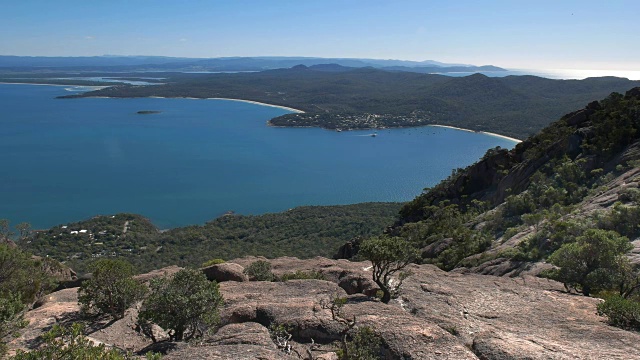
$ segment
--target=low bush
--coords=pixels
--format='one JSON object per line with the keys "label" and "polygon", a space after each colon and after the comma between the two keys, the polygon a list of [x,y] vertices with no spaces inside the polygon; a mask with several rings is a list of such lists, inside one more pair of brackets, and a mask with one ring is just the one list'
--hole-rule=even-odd
{"label": "low bush", "polygon": [[248,276],[251,281],[275,281],[275,275],[271,271],[271,264],[267,261],[263,260],[259,260],[252,263],[244,269],[243,273]]}
{"label": "low bush", "polygon": [[[103,344],[96,345],[85,336],[83,334],[83,326],[77,323],[69,327],[64,327],[57,324],[48,332],[43,335],[44,344],[39,349],[29,352],[25,352],[18,350],[16,355],[10,359],[15,360],[69,359],[114,360],[132,360],[138,358],[130,354],[124,354],[115,348],[109,349]],[[146,360],[159,360],[161,355],[150,352],[146,354]]]}
{"label": "low bush", "polygon": [[127,261],[112,259],[100,259],[91,265],[92,278],[83,283],[78,292],[78,301],[81,306],[82,310],[85,314],[100,315],[108,315],[115,319],[119,319],[123,317],[126,310],[146,295],[148,289],[133,278],[133,268]]}
{"label": "low bush", "polygon": [[284,282],[284,281],[300,279],[304,280],[308,279],[327,280],[327,278],[320,272],[312,270],[310,271],[304,271],[298,270],[292,273],[286,273],[280,276],[279,280]]}
{"label": "low bush", "polygon": [[606,297],[605,301],[597,305],[597,309],[598,315],[607,316],[609,324],[623,329],[640,331],[640,302],[634,300],[626,299],[618,295],[613,295]]}
{"label": "low bush", "polygon": [[169,277],[153,279],[150,284],[152,293],[143,303],[139,316],[139,322],[143,325],[149,323],[154,323],[167,330],[172,341],[189,340],[193,338],[199,338],[214,330],[219,321],[219,309],[223,303],[223,298],[219,291],[218,283],[208,281],[205,275],[198,270],[184,269]]}
{"label": "low bush", "polygon": [[371,360],[384,359],[382,338],[378,335],[369,327],[361,327],[346,344],[342,349],[338,349],[337,354],[339,360]]}
{"label": "low bush", "polygon": [[205,262],[200,266],[202,267],[207,267],[223,263],[225,263],[225,260],[217,258],[216,259],[212,259]]}

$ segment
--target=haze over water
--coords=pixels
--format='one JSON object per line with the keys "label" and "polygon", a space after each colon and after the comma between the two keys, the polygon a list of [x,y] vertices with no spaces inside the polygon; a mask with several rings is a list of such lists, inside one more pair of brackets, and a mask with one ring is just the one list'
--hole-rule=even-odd
{"label": "haze over water", "polygon": [[[59,95],[69,94],[65,87],[0,84],[0,102],[3,112],[0,122],[0,218],[8,218],[14,224],[25,220],[38,229],[85,219],[94,215],[127,212],[143,214],[161,228],[203,223],[231,210],[244,215],[282,211],[296,206],[342,204],[376,201],[408,201],[450,174],[453,168],[463,167],[476,161],[490,148],[497,146],[511,148],[515,143],[509,140],[478,133],[434,127],[381,130],[372,138],[370,130],[337,132],[314,128],[277,128],[265,126],[268,119],[289,112],[283,109],[234,101],[144,98],[140,99],[54,99]],[[160,110],[161,114],[141,115],[135,113],[140,110]]]}

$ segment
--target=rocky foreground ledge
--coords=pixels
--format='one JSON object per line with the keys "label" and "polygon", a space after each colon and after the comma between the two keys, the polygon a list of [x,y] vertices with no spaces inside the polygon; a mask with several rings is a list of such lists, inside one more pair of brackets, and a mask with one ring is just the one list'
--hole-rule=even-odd
{"label": "rocky foreground ledge", "polygon": [[[312,340],[320,346],[313,353],[316,358],[337,359],[330,343],[338,339],[341,327],[332,319],[330,311],[321,306],[321,302],[340,296],[348,296],[348,301],[343,310],[347,316],[356,316],[357,326],[370,326],[381,336],[386,346],[388,359],[473,359],[492,360],[525,359],[640,359],[640,334],[611,327],[596,312],[597,299],[566,293],[562,285],[554,281],[527,276],[511,278],[484,275],[448,273],[430,265],[412,265],[411,270],[415,274],[405,281],[399,298],[386,305],[370,297],[377,289],[370,279],[369,263],[343,260],[282,258],[269,260],[276,275],[302,270],[314,270],[323,273],[329,280],[293,280],[285,282],[249,282],[242,273],[243,268],[259,258],[247,257],[203,269],[209,278],[221,280],[220,289],[226,302],[221,312],[222,325],[218,332],[199,344],[159,342],[155,344],[135,330],[137,309],[130,309],[125,318],[102,328],[96,328],[88,334],[92,340],[135,352],[145,349],[162,349],[168,353],[163,359],[298,359],[279,350],[271,338],[268,328],[270,324],[285,324],[291,328],[293,348],[304,354]],[[51,294],[48,303],[26,314],[30,324],[22,336],[10,344],[14,348],[30,348],[38,345],[38,336],[54,323],[71,321],[78,317],[77,288],[70,288]],[[176,266],[139,276],[141,280],[178,271]]]}

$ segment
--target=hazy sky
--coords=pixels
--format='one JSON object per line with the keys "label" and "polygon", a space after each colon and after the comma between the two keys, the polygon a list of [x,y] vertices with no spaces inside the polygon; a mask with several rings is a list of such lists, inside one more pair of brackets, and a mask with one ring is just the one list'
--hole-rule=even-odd
{"label": "hazy sky", "polygon": [[157,55],[191,57],[250,56],[260,55],[377,58],[383,59],[430,60],[481,65],[490,64],[513,68],[564,68],[640,70],[640,0],[564,0],[446,1],[412,0],[402,1],[292,0],[3,0],[0,6],[0,55],[86,56],[110,54],[125,55]]}

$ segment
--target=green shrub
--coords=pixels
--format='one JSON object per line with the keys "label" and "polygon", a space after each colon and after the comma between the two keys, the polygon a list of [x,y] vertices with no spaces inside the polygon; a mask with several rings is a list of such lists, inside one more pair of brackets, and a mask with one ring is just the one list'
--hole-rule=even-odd
{"label": "green shrub", "polygon": [[25,306],[22,302],[19,294],[13,294],[1,297],[0,298],[0,358],[2,358],[5,353],[7,348],[4,342],[5,339],[16,335],[18,330],[26,326],[29,322],[24,321],[23,315],[25,310]]}
{"label": "green shrub", "polygon": [[286,273],[280,276],[279,280],[284,282],[284,281],[300,279],[308,279],[327,280],[327,278],[320,272],[312,270],[310,271],[304,271],[298,270],[293,273]]}
{"label": "green shrub", "polygon": [[623,329],[640,331],[640,302],[624,298],[618,295],[611,295],[606,298],[605,301],[597,305],[598,315],[607,316],[609,324]]}
{"label": "green shrub", "polygon": [[263,260],[259,260],[252,263],[244,269],[244,273],[253,281],[271,281],[275,280],[275,275],[271,271],[271,264],[267,261]]}
{"label": "green shrub", "polygon": [[119,319],[123,317],[126,310],[136,302],[142,299],[146,294],[147,288],[132,278],[133,273],[133,269],[130,264],[122,260],[102,259],[93,263],[90,267],[92,274],[92,278],[84,282],[78,291],[78,301],[85,313],[100,315],[104,314],[109,315],[115,319]]}
{"label": "green shrub", "polygon": [[0,297],[4,297],[11,294],[18,294],[25,305],[31,305],[46,293],[55,287],[55,281],[42,270],[46,267],[50,266],[52,262],[47,259],[35,260],[30,255],[19,248],[0,243]]}
{"label": "green shrub", "polygon": [[216,326],[220,317],[218,311],[223,302],[217,283],[208,281],[205,275],[198,270],[188,269],[182,269],[171,277],[153,279],[150,284],[152,293],[144,302],[139,317],[141,323],[153,322],[168,331],[172,341],[180,341],[203,336]]}
{"label": "green shrub", "polygon": [[622,235],[632,238],[640,235],[640,206],[627,205],[617,202],[609,213],[603,214],[602,213],[597,216],[598,227],[603,229],[616,231]]}
{"label": "green shrub", "polygon": [[[5,343],[10,337],[18,334],[18,330],[26,325],[23,315],[27,308],[41,300],[45,294],[55,287],[55,281],[43,271],[44,268],[51,267],[56,263],[47,259],[34,260],[31,255],[7,244],[0,244],[0,359],[6,349]],[[7,234],[8,230],[2,230],[3,226],[8,226],[8,222],[0,219],[0,239]]]}
{"label": "green shrub", "polygon": [[[57,324],[48,332],[43,335],[44,345],[38,349],[30,352],[25,352],[18,350],[16,355],[10,359],[15,360],[40,360],[45,359],[68,360],[82,360],[86,359],[97,360],[134,360],[133,356],[129,354],[124,354],[120,351],[115,349],[107,349],[104,344],[95,345],[83,335],[83,327],[77,323],[69,327],[64,327]],[[162,356],[150,352],[146,354],[146,360],[159,360]]]}
{"label": "green shrub", "polygon": [[384,359],[383,346],[382,338],[378,335],[369,327],[360,327],[358,330],[350,341],[347,341],[346,346],[337,350],[338,360],[371,360]]}
{"label": "green shrub", "polygon": [[225,263],[225,260],[217,258],[216,259],[212,259],[205,262],[201,265],[202,268],[207,267],[218,264]]}
{"label": "green shrub", "polygon": [[503,240],[506,241],[510,239],[514,236],[519,233],[520,230],[519,227],[515,226],[514,227],[510,227],[506,229],[503,235]]}
{"label": "green shrub", "polygon": [[632,202],[636,204],[640,203],[640,189],[633,187],[623,188],[619,193],[619,197],[620,201],[625,202]]}
{"label": "green shrub", "polygon": [[588,229],[582,236],[578,236],[575,242],[564,244],[549,257],[548,262],[560,268],[548,273],[556,280],[564,283],[566,287],[579,288],[585,296],[589,296],[592,291],[605,290],[614,286],[616,281],[620,278],[621,272],[626,268],[625,263],[629,261],[623,255],[633,247],[627,238],[613,231],[607,231],[599,229]]}
{"label": "green shrub", "polygon": [[[372,264],[372,279],[380,288],[383,292],[382,302],[387,303],[391,300],[392,296],[396,294],[403,281],[410,273],[403,270],[417,257],[417,251],[409,242],[402,238],[398,237],[375,237],[363,241],[360,247],[360,252],[364,258],[368,259]],[[398,281],[394,284],[391,277],[398,272]]]}

